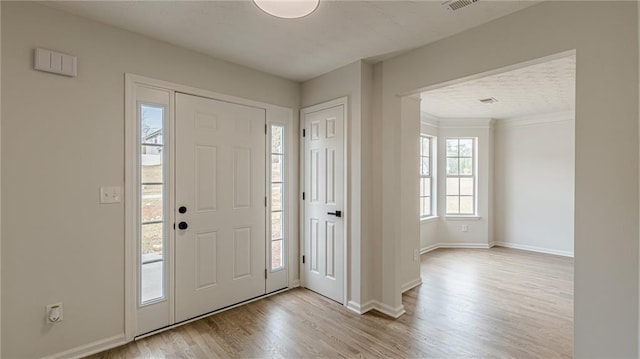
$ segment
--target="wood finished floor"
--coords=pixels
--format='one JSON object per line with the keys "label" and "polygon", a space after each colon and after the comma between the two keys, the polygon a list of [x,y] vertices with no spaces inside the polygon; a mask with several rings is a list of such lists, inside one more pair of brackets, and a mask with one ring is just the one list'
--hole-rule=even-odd
{"label": "wood finished floor", "polygon": [[571,357],[573,344],[573,259],[504,248],[495,247],[491,249],[439,249],[423,255],[421,261],[422,285],[405,293],[403,299],[407,313],[396,321],[374,311],[361,316],[324,297],[304,289],[296,289],[252,303],[92,356],[92,358],[208,358],[231,357],[253,358],[274,357],[298,358],[319,357],[394,357],[416,358],[421,357],[444,358],[476,357],[556,358]]}

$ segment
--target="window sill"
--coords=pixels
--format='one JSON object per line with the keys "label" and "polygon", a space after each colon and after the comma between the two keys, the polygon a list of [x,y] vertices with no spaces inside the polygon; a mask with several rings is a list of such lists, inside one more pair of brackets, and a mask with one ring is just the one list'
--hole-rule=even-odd
{"label": "window sill", "polygon": [[477,221],[482,219],[482,217],[473,215],[461,216],[456,216],[448,215],[450,216],[446,216],[443,218],[447,221]]}
{"label": "window sill", "polygon": [[423,223],[428,223],[433,222],[439,220],[440,217],[438,216],[432,216],[428,217],[425,217],[420,219],[420,222]]}

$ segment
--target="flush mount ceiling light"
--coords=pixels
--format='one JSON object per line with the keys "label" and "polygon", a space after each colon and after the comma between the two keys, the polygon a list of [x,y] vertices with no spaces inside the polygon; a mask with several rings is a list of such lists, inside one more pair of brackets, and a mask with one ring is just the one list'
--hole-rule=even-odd
{"label": "flush mount ceiling light", "polygon": [[294,19],[304,17],[314,12],[319,5],[320,0],[253,0],[254,4],[263,11],[273,16],[288,19]]}
{"label": "flush mount ceiling light", "polygon": [[498,102],[498,100],[492,97],[488,98],[478,100],[482,103],[487,104],[492,104]]}

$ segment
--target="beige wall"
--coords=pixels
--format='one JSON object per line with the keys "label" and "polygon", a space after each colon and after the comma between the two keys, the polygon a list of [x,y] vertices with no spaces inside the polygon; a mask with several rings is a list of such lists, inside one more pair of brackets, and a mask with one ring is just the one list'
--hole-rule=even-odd
{"label": "beige wall", "polygon": [[357,61],[313,79],[304,82],[301,86],[301,103],[303,108],[318,104],[342,97],[348,97],[348,108],[347,129],[349,144],[346,150],[346,157],[349,161],[348,175],[350,179],[347,185],[349,207],[349,231],[347,241],[349,261],[348,272],[348,289],[347,298],[351,305],[358,308],[365,302],[371,299],[368,285],[370,272],[367,267],[373,262],[368,256],[371,251],[370,245],[367,241],[370,228],[362,225],[368,215],[368,211],[370,195],[370,186],[368,181],[371,162],[370,149],[371,143],[370,139],[371,127],[369,119],[372,75],[372,66],[362,61]]}
{"label": "beige wall", "polygon": [[[122,334],[124,329],[124,204],[99,205],[99,186],[124,185],[124,73],[128,72],[254,100],[295,108],[299,106],[299,84],[202,55],[29,2],[2,2],[2,104],[2,208],[11,208],[2,212],[2,331],[3,337],[2,358],[39,357]],[[42,47],[78,55],[78,78],[68,78],[32,70],[32,52],[35,47]],[[64,321],[53,326],[44,323],[44,308],[47,303],[64,302]]]}
{"label": "beige wall", "polygon": [[[400,95],[430,86],[573,49],[577,51],[576,163],[575,204],[575,357],[636,357],[638,353],[638,133],[638,39],[636,2],[546,2],[383,62],[379,85],[382,98],[382,131],[374,136],[380,136],[384,151],[381,186],[373,190],[382,192],[383,211],[381,243],[383,271],[392,273],[402,260],[393,249],[402,241],[396,228],[402,221],[391,214],[401,212],[404,208],[392,199],[400,186],[399,162],[402,158],[401,141],[406,134],[400,133]],[[401,303],[398,276],[393,274],[383,277],[382,294],[386,304],[393,306]],[[598,171],[593,171],[593,163],[598,163]]]}
{"label": "beige wall", "polygon": [[494,177],[495,191],[495,206],[496,244],[511,246],[565,255],[574,255],[574,209],[575,135],[574,116],[572,112],[564,114],[543,115],[504,122],[498,121],[496,126],[495,146],[496,144]]}

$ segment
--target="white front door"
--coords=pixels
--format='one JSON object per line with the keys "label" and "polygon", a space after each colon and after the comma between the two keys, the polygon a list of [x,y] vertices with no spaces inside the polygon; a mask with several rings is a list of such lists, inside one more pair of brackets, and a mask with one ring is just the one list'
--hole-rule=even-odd
{"label": "white front door", "polygon": [[344,302],[344,157],[344,104],[312,112],[303,111],[304,129],[304,193],[304,259],[305,287],[341,303]]}
{"label": "white front door", "polygon": [[182,94],[176,94],[176,99],[175,222],[175,323],[265,294],[266,196],[265,110],[231,103]]}

